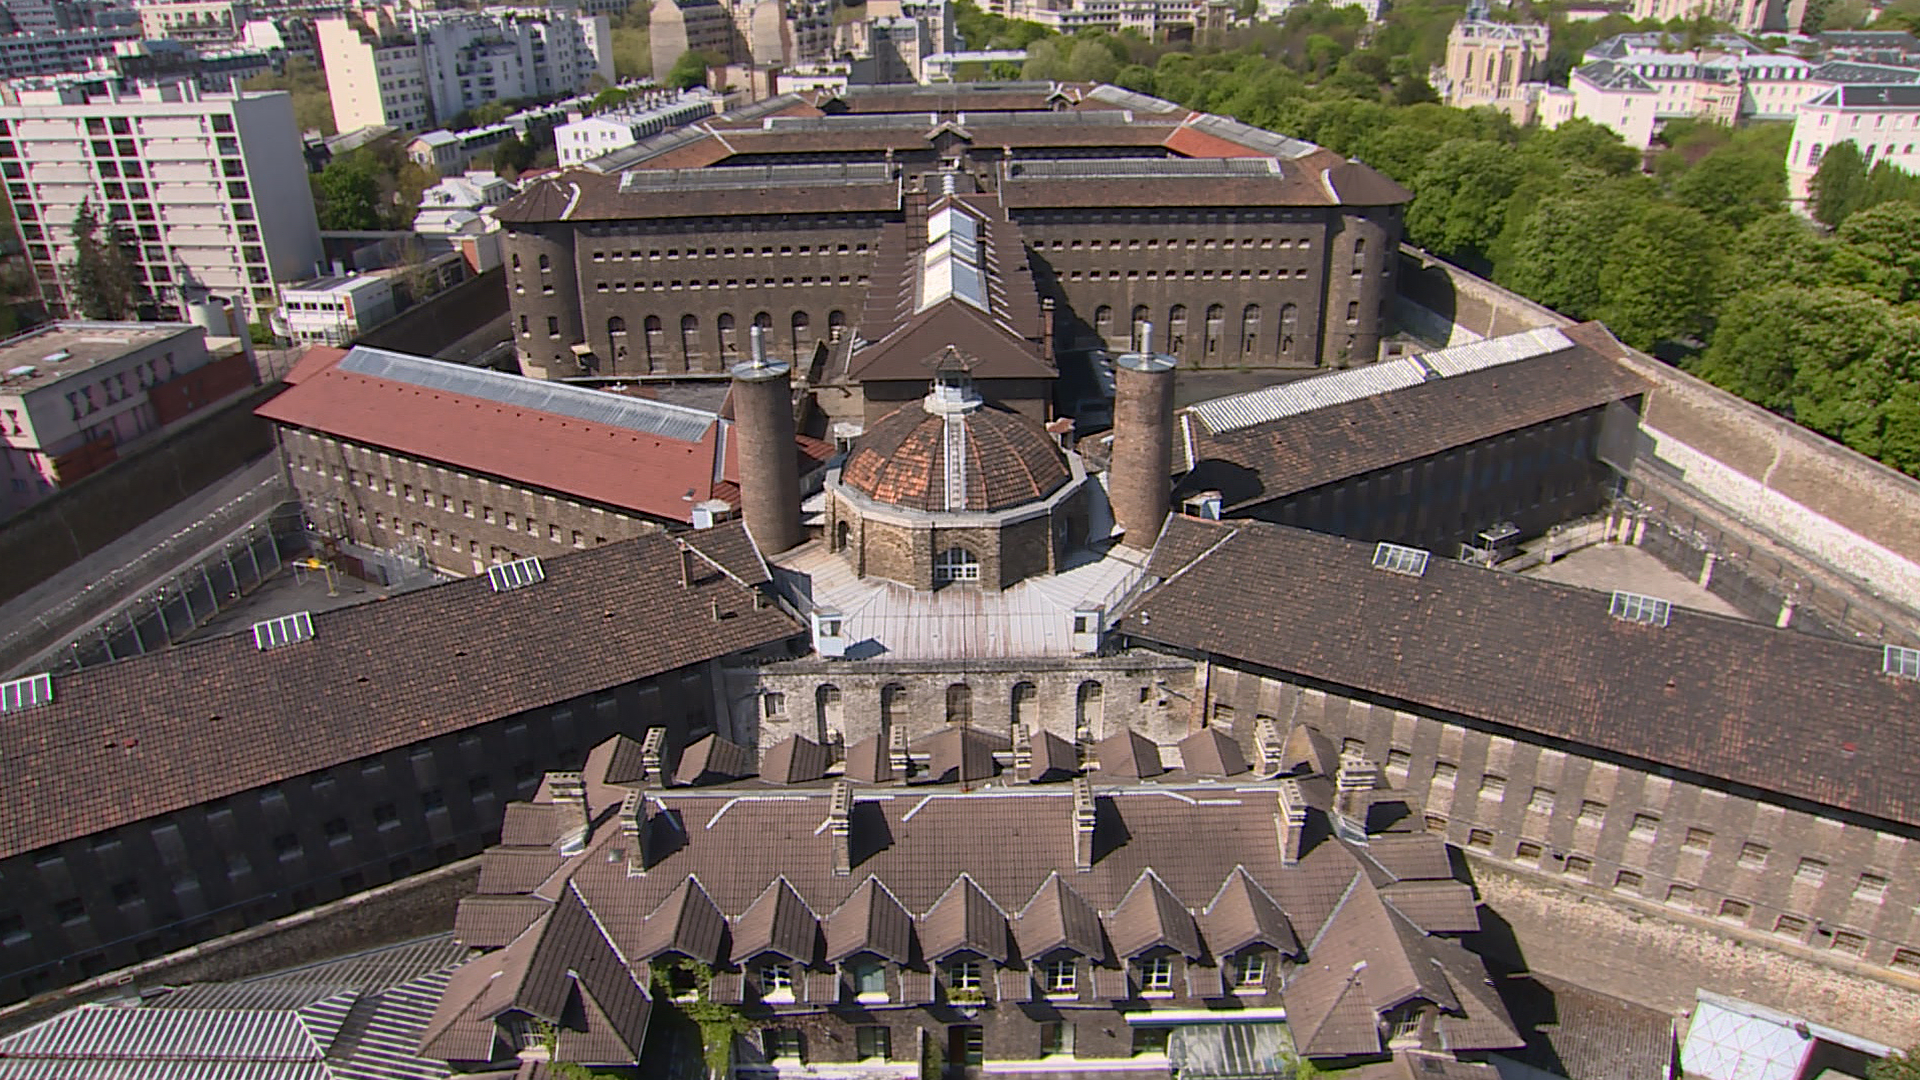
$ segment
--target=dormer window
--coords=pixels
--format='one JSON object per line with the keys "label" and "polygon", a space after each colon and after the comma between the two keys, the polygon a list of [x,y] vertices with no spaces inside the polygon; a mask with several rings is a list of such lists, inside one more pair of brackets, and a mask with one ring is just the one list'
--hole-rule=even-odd
{"label": "dormer window", "polygon": [[791,1001],[793,997],[793,970],[791,964],[784,962],[769,962],[760,968],[760,985],[763,998],[770,1000],[780,998]]}
{"label": "dormer window", "polygon": [[1072,957],[1047,961],[1042,968],[1042,980],[1045,993],[1050,996],[1069,996],[1077,994],[1077,961]]}
{"label": "dormer window", "polygon": [[885,968],[879,963],[871,960],[852,963],[848,968],[849,979],[853,984],[858,1001],[865,1003],[882,1003],[888,1000]]}
{"label": "dormer window", "polygon": [[976,961],[956,961],[950,965],[948,970],[949,986],[955,994],[976,996],[981,993],[981,965]]}
{"label": "dormer window", "polygon": [[1173,966],[1171,957],[1162,955],[1142,958],[1137,961],[1140,973],[1142,992],[1146,994],[1171,994],[1173,989]]}
{"label": "dormer window", "polygon": [[1255,991],[1264,989],[1267,971],[1267,958],[1263,952],[1249,951],[1241,954],[1234,959],[1232,969],[1233,989]]}

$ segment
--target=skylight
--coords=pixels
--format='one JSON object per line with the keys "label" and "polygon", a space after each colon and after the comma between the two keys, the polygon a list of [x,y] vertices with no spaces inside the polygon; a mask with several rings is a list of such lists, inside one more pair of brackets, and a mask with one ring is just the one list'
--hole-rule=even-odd
{"label": "skylight", "polygon": [[915,310],[923,311],[947,299],[956,299],[984,311],[989,311],[986,282],[982,272],[978,220],[949,205],[928,217],[928,246],[922,254],[920,300]]}
{"label": "skylight", "polygon": [[544,580],[544,570],[537,556],[509,562],[488,567],[488,578],[494,592],[504,592],[534,584]]}
{"label": "skylight", "polygon": [[1425,550],[1381,541],[1376,547],[1372,561],[1373,568],[1415,577],[1423,577],[1431,554]]}
{"label": "skylight", "polygon": [[256,623],[252,627],[257,649],[265,651],[314,638],[315,634],[311,613],[304,611]]}
{"label": "skylight", "polygon": [[1883,673],[1909,679],[1920,680],[1920,649],[1888,644],[1884,648]]}
{"label": "skylight", "polygon": [[53,699],[53,688],[50,673],[40,673],[9,681],[0,684],[0,714],[13,713],[51,703]]}
{"label": "skylight", "polygon": [[1670,617],[1671,605],[1667,600],[1635,593],[1616,591],[1612,593],[1609,613],[1620,620],[1658,626],[1667,626]]}

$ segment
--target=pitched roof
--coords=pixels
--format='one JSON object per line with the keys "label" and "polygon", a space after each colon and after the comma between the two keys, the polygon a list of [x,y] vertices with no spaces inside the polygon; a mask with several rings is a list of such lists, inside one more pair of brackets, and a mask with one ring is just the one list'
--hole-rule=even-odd
{"label": "pitched roof", "polygon": [[1223,884],[1202,916],[1208,944],[1215,957],[1223,958],[1256,944],[1291,955],[1300,952],[1300,943],[1284,913],[1274,899],[1241,868],[1237,868]]}
{"label": "pitched roof", "polygon": [[636,949],[629,954],[634,959],[651,960],[671,951],[711,966],[721,961],[724,955],[722,947],[728,928],[727,920],[695,877],[688,876],[647,918],[640,931]]}
{"label": "pitched roof", "polygon": [[1080,768],[1078,750],[1072,743],[1046,729],[1035,730],[1031,740],[1032,754],[1029,779],[1035,783],[1051,779],[1060,779],[1076,774]]}
{"label": "pitched roof", "polygon": [[914,919],[877,878],[869,875],[855,890],[826,920],[826,961],[836,963],[862,952],[869,952],[898,964],[907,963],[913,954]]}
{"label": "pitched roof", "polygon": [[[0,725],[0,756],[7,760],[16,801],[0,826],[0,858],[160,814],[787,638],[800,630],[790,617],[716,573],[683,586],[672,540],[649,535],[543,561],[543,582],[497,593],[480,576],[312,616],[314,639],[262,652],[245,632],[53,677],[55,700],[34,710],[34,723]],[[574,646],[573,633],[589,619],[602,649],[586,657]]]}
{"label": "pitched roof", "polygon": [[783,875],[774,880],[754,903],[743,912],[734,928],[732,958],[736,964],[770,951],[800,963],[812,963],[820,942],[820,927],[818,918]]}
{"label": "pitched roof", "polygon": [[1423,880],[1397,882],[1381,886],[1381,895],[1390,907],[1428,934],[1468,933],[1478,929],[1480,923],[1472,887],[1460,881]]}
{"label": "pitched roof", "polygon": [[947,728],[921,741],[915,748],[929,756],[929,770],[921,779],[926,782],[945,783],[978,781],[992,778],[999,769],[993,751],[1009,747],[1009,739],[974,727],[956,725]]}
{"label": "pitched roof", "polygon": [[453,934],[459,942],[474,948],[499,948],[512,942],[551,908],[550,902],[522,892],[497,895],[483,893],[468,898],[458,906]]}
{"label": "pitched roof", "polygon": [[1047,877],[1019,915],[1016,932],[1023,956],[1038,958],[1063,947],[1086,957],[1102,958],[1106,952],[1103,930],[1096,911],[1055,871]]}
{"label": "pitched roof", "polygon": [[868,739],[857,742],[847,748],[843,774],[849,779],[867,783],[889,783],[895,778],[892,767],[890,749],[885,739],[878,735]]}
{"label": "pitched roof", "polygon": [[1189,736],[1178,744],[1184,770],[1191,774],[1225,777],[1234,776],[1248,771],[1249,767],[1241,746],[1218,728],[1207,727]]}
{"label": "pitched roof", "polygon": [[1006,915],[990,897],[967,875],[962,875],[922,918],[920,935],[923,951],[930,961],[942,961],[958,952],[967,951],[1001,963],[1008,957],[1009,923]]}
{"label": "pitched roof", "polygon": [[759,774],[770,782],[787,784],[800,783],[821,779],[826,775],[830,757],[827,748],[795,734],[781,741],[768,751],[761,763]]}
{"label": "pitched roof", "polygon": [[1109,937],[1118,956],[1132,958],[1154,947],[1170,947],[1191,960],[1203,954],[1195,918],[1149,867],[1139,878],[1107,920]]}
{"label": "pitched roof", "polygon": [[755,767],[754,755],[750,749],[721,738],[716,734],[708,734],[685,747],[674,771],[673,783],[684,786],[737,779],[752,775]]}
{"label": "pitched roof", "polygon": [[[1644,762],[1908,825],[1920,824],[1920,761],[1906,750],[1920,735],[1920,682],[1884,675],[1880,649],[1678,608],[1664,627],[1611,617],[1606,594],[1441,559],[1432,560],[1422,578],[1372,569],[1373,546],[1283,527],[1248,522],[1214,552],[1145,597],[1120,623],[1131,637],[1236,659],[1325,685],[1484,721]],[[1260,571],[1276,565],[1314,566],[1315,573],[1278,582]],[[1316,613],[1357,608],[1371,615],[1330,628]]]}
{"label": "pitched roof", "polygon": [[1094,751],[1103,776],[1139,779],[1155,777],[1165,771],[1156,745],[1144,736],[1129,729],[1117,733],[1100,742]]}
{"label": "pitched roof", "polygon": [[[960,511],[997,511],[1040,501],[1068,484],[1073,474],[1061,449],[1038,423],[1017,413],[986,405],[960,414],[941,415],[915,400],[877,420],[857,440],[843,465],[842,484],[882,504],[929,512]],[[949,463],[949,454],[961,450],[958,470]]]}

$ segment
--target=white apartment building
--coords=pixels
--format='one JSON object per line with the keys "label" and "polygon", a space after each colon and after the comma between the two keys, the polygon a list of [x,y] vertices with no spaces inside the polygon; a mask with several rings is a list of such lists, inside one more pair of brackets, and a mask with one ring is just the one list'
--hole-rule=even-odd
{"label": "white apartment building", "polygon": [[60,317],[69,311],[67,265],[73,256],[72,226],[83,203],[91,206],[100,219],[121,222],[136,247],[138,270],[162,317],[181,318],[191,303],[208,294],[227,297],[252,319],[276,301],[276,284],[310,275],[322,252],[302,147],[289,96],[283,92],[206,92],[190,81],[126,86],[112,81],[71,79],[9,84],[0,88],[0,169],[34,272],[50,310]]}
{"label": "white apartment building", "polygon": [[287,286],[283,291],[283,302],[273,318],[275,332],[299,345],[345,346],[372,327],[392,317],[396,312],[396,301],[390,276],[379,273],[333,276]]}
{"label": "white apartment building", "polygon": [[606,16],[574,12],[499,8],[477,12],[418,12],[389,17],[383,13],[361,11],[321,19],[316,26],[337,125],[343,130],[376,123],[416,131],[490,101],[579,94],[594,76],[613,82],[610,27]]}
{"label": "white apartment building", "polygon": [[140,41],[140,31],[130,27],[93,27],[16,33],[0,36],[0,78],[13,79],[85,71],[97,62],[113,56],[117,46]]}
{"label": "white apartment building", "polygon": [[1628,12],[1637,20],[1656,20],[1662,22],[1687,21],[1703,14],[1715,20],[1729,24],[1742,33],[1757,34],[1765,32],[1797,31],[1804,18],[1807,0],[1631,0]]}
{"label": "white apartment building", "polygon": [[134,6],[140,17],[142,36],[147,39],[171,39],[195,43],[236,42],[248,18],[249,7],[245,0],[135,0]]}
{"label": "white apartment building", "polygon": [[1853,143],[1870,167],[1884,162],[1909,173],[1920,174],[1920,85],[1902,85],[1844,85],[1831,88],[1800,107],[1787,160],[1790,200],[1795,207],[1805,210],[1811,182],[1825,153],[1841,142]]}
{"label": "white apartment building", "polygon": [[647,137],[700,120],[719,111],[720,98],[703,87],[677,94],[669,93],[650,94],[640,101],[590,116],[575,113],[554,131],[560,167],[579,164],[633,144]]}

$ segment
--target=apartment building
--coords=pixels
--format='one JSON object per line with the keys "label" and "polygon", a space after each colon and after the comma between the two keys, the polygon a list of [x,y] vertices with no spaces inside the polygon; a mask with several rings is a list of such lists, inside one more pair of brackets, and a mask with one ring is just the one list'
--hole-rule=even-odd
{"label": "apartment building", "polygon": [[425,12],[391,17],[383,12],[354,12],[319,20],[317,30],[336,120],[342,129],[378,123],[415,131],[490,101],[571,95],[583,91],[594,76],[613,81],[609,23],[604,15],[491,8],[483,12]]}
{"label": "apartment building", "polygon": [[114,57],[118,46],[139,42],[140,30],[129,27],[82,27],[78,28],[15,33],[0,36],[0,78],[13,79],[85,71]]}
{"label": "apartment building", "polygon": [[1853,143],[1870,167],[1885,162],[1909,173],[1920,174],[1920,154],[1915,153],[1920,141],[1920,85],[1845,85],[1829,89],[1800,108],[1787,160],[1790,202],[1803,209],[1810,195],[1810,186],[1825,153],[1841,142]]}
{"label": "apartment building", "polygon": [[210,343],[202,327],[177,323],[56,322],[0,342],[0,517],[1,521],[117,459],[129,447],[214,404],[254,386],[255,373],[242,343],[229,338]]}
{"label": "apartment building", "polygon": [[231,42],[238,39],[249,15],[249,5],[243,0],[136,0],[134,6],[140,17],[142,37],[149,39],[171,39],[195,43]]}
{"label": "apartment building", "polygon": [[1475,6],[1451,29],[1448,39],[1444,77],[1438,86],[1447,105],[1466,108],[1488,104],[1512,115],[1525,110],[1527,97],[1522,85],[1536,79],[1549,47],[1549,31],[1545,25],[1502,23],[1488,19],[1484,6]]}
{"label": "apartment building", "polygon": [[58,318],[72,309],[66,274],[73,252],[71,228],[82,205],[90,205],[101,220],[120,223],[134,244],[140,279],[161,318],[182,318],[191,303],[209,294],[228,297],[252,319],[276,300],[276,283],[308,277],[322,254],[315,211],[307,193],[306,167],[290,98],[285,92],[206,92],[191,81],[126,85],[99,78],[13,84],[0,89],[0,166],[26,250],[48,307]]}
{"label": "apartment building", "polygon": [[1635,20],[1654,20],[1662,22],[1687,21],[1704,16],[1730,25],[1740,32],[1750,34],[1798,31],[1805,15],[1806,0],[1631,0],[1628,11]]}
{"label": "apartment building", "polygon": [[702,87],[681,93],[648,94],[641,100],[619,108],[592,115],[576,113],[554,131],[559,163],[565,168],[634,144],[643,139],[706,117],[718,111],[720,98]]}
{"label": "apartment building", "polygon": [[393,316],[397,307],[391,276],[381,273],[328,276],[283,289],[281,306],[274,312],[274,330],[300,345],[344,346],[368,329]]}

